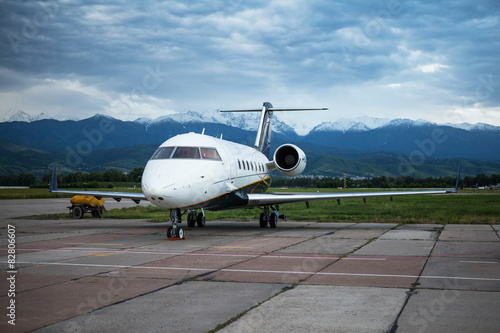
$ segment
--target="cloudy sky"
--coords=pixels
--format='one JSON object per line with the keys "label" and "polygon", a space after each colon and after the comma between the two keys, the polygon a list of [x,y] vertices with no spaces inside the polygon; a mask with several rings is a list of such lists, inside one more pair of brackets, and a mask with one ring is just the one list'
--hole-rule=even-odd
{"label": "cloudy sky", "polygon": [[0,118],[11,109],[20,109],[33,115],[41,112],[84,118],[101,112],[127,121],[142,117],[154,118],[172,113],[191,110],[211,112],[220,108],[259,108],[265,100],[277,107],[329,107],[330,111],[314,114],[293,114],[282,118],[311,125],[344,117],[351,118],[364,115],[375,117],[425,119],[441,123],[484,122],[500,126],[500,0],[446,0],[440,1],[390,0],[376,1],[350,0],[342,1],[320,0],[234,1],[90,1],[66,0],[38,1],[0,0]]}

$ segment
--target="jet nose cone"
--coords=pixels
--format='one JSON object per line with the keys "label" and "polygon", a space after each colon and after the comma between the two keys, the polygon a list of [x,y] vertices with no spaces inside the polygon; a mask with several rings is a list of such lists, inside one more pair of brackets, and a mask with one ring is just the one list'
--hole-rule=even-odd
{"label": "jet nose cone", "polygon": [[183,186],[179,184],[171,184],[166,186],[157,185],[145,187],[144,192],[149,201],[156,205],[161,207],[170,209],[175,208],[179,208],[188,206],[192,203],[192,199],[193,195],[190,186]]}

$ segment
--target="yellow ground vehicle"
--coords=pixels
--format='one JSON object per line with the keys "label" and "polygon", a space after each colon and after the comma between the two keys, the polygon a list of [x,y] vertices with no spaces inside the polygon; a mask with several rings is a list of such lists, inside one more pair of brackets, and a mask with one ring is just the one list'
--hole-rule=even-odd
{"label": "yellow ground vehicle", "polygon": [[96,197],[89,195],[76,195],[69,200],[72,205],[68,207],[73,217],[79,219],[83,218],[85,212],[90,212],[93,218],[102,218],[102,211],[105,210],[104,205],[104,199],[97,199]]}

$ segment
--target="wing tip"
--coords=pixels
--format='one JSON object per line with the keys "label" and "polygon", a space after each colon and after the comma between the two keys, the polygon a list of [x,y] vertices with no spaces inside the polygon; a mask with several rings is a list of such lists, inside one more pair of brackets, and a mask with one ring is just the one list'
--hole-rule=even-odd
{"label": "wing tip", "polygon": [[54,164],[54,165],[51,178],[49,184],[49,188],[48,192],[54,192],[58,191],[57,184],[57,164]]}

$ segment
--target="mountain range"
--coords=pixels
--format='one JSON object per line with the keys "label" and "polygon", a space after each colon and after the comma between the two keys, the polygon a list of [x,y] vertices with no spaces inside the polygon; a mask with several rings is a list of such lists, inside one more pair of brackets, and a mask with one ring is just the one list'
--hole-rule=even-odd
{"label": "mountain range", "polygon": [[64,116],[59,114],[54,116],[49,115],[45,113],[41,113],[33,116],[22,110],[16,109],[11,108],[3,117],[0,122],[13,122],[17,121],[26,122],[30,122],[47,119],[51,119],[63,121],[66,120],[77,120],[76,118],[72,118]]}
{"label": "mountain range", "polygon": [[[385,175],[395,177],[403,175],[439,177],[454,175],[460,160],[464,164],[464,174],[475,175],[479,173],[500,173],[500,127],[484,124],[438,124],[423,120],[395,119],[362,117],[322,123],[305,132],[297,133],[295,124],[290,125],[284,122],[275,114],[273,121],[273,140],[271,151],[284,142],[298,144],[308,155],[308,165],[305,175],[341,176],[345,170],[352,176],[368,177]],[[59,116],[55,119],[43,114],[34,117],[21,110],[12,110],[0,125],[0,174],[13,174],[31,172],[38,176],[48,173],[50,163],[56,162],[65,166],[65,170],[98,171],[111,168],[127,171],[144,165],[159,144],[174,135],[189,132],[201,132],[244,144],[253,145],[259,117],[258,113],[189,112],[164,116],[156,119],[140,118],[133,121],[125,121],[98,114],[90,118],[79,120],[72,120]]]}
{"label": "mountain range", "polygon": [[[302,128],[298,129],[298,124],[293,124],[289,125],[279,120],[279,116],[275,115],[273,131],[284,132],[293,131],[302,136],[308,135],[311,131],[324,131],[359,132],[372,130],[384,126],[397,126],[404,123],[416,125],[437,125],[436,123],[420,119],[416,120],[402,119],[377,118],[366,116],[351,118],[341,118],[333,122],[324,122],[312,128]],[[179,113],[163,116],[155,119],[143,117],[137,119],[133,121],[147,126],[157,123],[161,123],[167,120],[183,123],[199,122],[224,124],[230,126],[244,129],[257,130],[259,114],[255,113],[246,114],[242,113],[235,115],[231,113],[222,113],[216,110],[211,112],[199,112],[189,111],[185,113]],[[62,121],[67,120],[81,120],[75,117],[68,117],[60,114],[53,116],[43,113],[33,116],[19,109],[9,109],[0,122],[32,122],[46,119],[50,119]],[[469,124],[471,123],[447,123],[442,125],[462,129],[469,131],[486,130],[499,131],[500,127],[483,123]]]}

